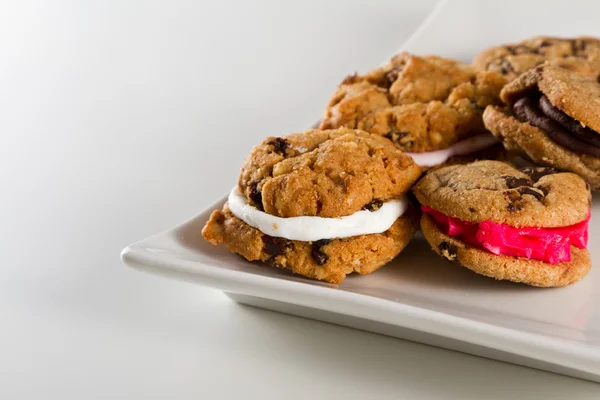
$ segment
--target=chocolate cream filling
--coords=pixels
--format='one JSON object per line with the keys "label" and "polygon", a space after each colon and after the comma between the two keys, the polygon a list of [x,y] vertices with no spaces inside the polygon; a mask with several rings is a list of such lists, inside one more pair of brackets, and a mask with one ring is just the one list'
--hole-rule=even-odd
{"label": "chocolate cream filling", "polygon": [[589,155],[600,159],[600,134],[584,126],[579,122],[552,105],[546,96],[542,95],[539,100],[529,97],[525,97],[518,100],[513,106],[513,111],[519,120],[528,122],[532,125],[542,130],[556,143],[574,152]]}

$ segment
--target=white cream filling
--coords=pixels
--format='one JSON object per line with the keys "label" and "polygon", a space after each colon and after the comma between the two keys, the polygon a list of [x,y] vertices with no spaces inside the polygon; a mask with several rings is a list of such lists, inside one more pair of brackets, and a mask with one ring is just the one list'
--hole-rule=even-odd
{"label": "white cream filling", "polygon": [[304,216],[284,218],[275,216],[261,211],[247,203],[247,199],[239,191],[236,186],[229,195],[228,200],[229,208],[234,215],[249,225],[270,236],[284,238],[289,240],[308,241],[314,241],[325,239],[343,238],[367,234],[381,233],[389,229],[393,224],[406,210],[408,206],[408,200],[404,195],[401,199],[387,201],[376,211],[361,210],[351,215],[335,218],[330,218],[311,216]]}
{"label": "white cream filling", "polygon": [[435,151],[418,153],[406,153],[413,158],[415,163],[422,167],[432,167],[443,163],[453,156],[466,155],[483,149],[492,146],[500,141],[490,133],[485,133],[464,140],[456,143],[447,148]]}

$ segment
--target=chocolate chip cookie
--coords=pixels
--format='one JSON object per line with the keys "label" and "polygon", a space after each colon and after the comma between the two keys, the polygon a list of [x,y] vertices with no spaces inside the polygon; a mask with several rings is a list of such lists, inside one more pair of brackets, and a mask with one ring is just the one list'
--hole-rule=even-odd
{"label": "chocolate chip cookie", "polygon": [[590,214],[591,196],[587,185],[579,176],[543,167],[533,167],[520,170],[501,162],[488,160],[475,162],[470,164],[449,166],[431,171],[418,182],[413,189],[413,193],[422,205],[421,230],[436,253],[477,273],[498,279],[515,281],[537,286],[565,286],[584,277],[591,267],[589,254],[585,247],[587,243],[587,226]]}
{"label": "chocolate chip cookie", "polygon": [[[330,218],[334,222],[341,218],[365,211],[376,212],[387,204],[403,197],[420,175],[420,168],[406,155],[385,138],[362,131],[342,128],[335,130],[314,130],[282,137],[269,137],[254,149],[242,166],[237,188],[250,207],[272,216],[280,217],[291,223],[305,223],[304,217]],[[351,272],[366,274],[374,271],[393,259],[408,243],[418,227],[419,211],[411,205],[399,216],[390,221],[388,229],[380,232],[340,238],[332,237],[308,241],[269,235],[234,213],[227,202],[222,209],[214,211],[201,233],[211,244],[226,244],[232,252],[239,254],[250,261],[260,261],[273,266],[287,269],[299,275],[338,284]]]}
{"label": "chocolate chip cookie", "polygon": [[562,67],[597,80],[600,73],[600,40],[592,37],[563,38],[551,37],[535,37],[518,43],[499,46],[488,49],[474,58],[473,65],[481,69],[500,73],[510,80],[514,79],[522,73],[547,61],[556,66]]}
{"label": "chocolate chip cookie", "polygon": [[508,108],[489,106],[484,113],[484,121],[487,128],[504,143],[506,149],[520,154],[538,164],[576,173],[585,179],[595,191],[600,189],[600,104],[600,84],[595,81],[571,71],[546,63],[528,71],[510,83],[501,91],[501,96]]}
{"label": "chocolate chip cookie", "polygon": [[482,120],[483,109],[490,104],[500,104],[499,93],[506,81],[499,73],[480,71],[473,67],[457,61],[433,56],[421,57],[404,52],[393,58],[384,66],[362,75],[351,75],[342,82],[326,107],[320,127],[326,129],[342,127],[357,128],[389,138],[400,150],[411,152],[426,152],[444,149],[465,138],[486,132]]}

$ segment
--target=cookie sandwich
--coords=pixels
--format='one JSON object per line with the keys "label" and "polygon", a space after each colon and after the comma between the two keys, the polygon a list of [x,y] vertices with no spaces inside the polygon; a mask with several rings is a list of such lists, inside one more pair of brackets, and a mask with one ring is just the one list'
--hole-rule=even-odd
{"label": "cookie sandwich", "polygon": [[[396,147],[412,156],[417,164],[426,168],[439,165],[456,156],[480,158],[479,152],[499,143],[485,128],[482,119],[482,113],[487,105],[500,105],[499,93],[506,82],[505,78],[496,72],[480,71],[471,66],[454,60],[433,56],[420,57],[403,51],[385,65],[363,75],[354,74],[346,78],[339,86],[330,100],[322,117],[320,129],[329,129],[342,127],[355,128],[386,137],[392,141]],[[486,157],[493,157],[502,152],[502,146],[498,145]]]}
{"label": "cookie sandwich", "polygon": [[473,61],[473,65],[480,69],[500,73],[509,80],[513,80],[523,73],[547,61],[556,66],[562,67],[597,80],[600,75],[600,39],[589,37],[563,38],[552,37],[535,37],[517,43],[501,45],[488,49],[477,55]]}
{"label": "cookie sandwich", "polygon": [[332,283],[339,283],[350,273],[368,274],[388,263],[406,246],[418,228],[419,212],[405,196],[422,172],[411,158],[399,150],[386,138],[358,130],[342,128],[335,130],[313,130],[284,137],[270,137],[254,148],[242,167],[237,186],[232,190],[222,210],[214,211],[202,231],[204,238],[212,244],[224,244],[232,251],[251,261],[259,261],[275,267],[287,269],[296,274]]}
{"label": "cookie sandwich", "polygon": [[487,108],[484,114],[484,121],[487,128],[502,141],[507,150],[520,154],[538,164],[578,174],[590,184],[593,190],[600,190],[600,83],[571,71],[546,63],[526,72],[506,86],[501,93],[501,98],[506,104],[506,108],[491,106]]}
{"label": "cookie sandwich", "polygon": [[529,168],[518,170],[502,162],[487,160],[464,165],[454,165],[431,171],[415,185],[413,192],[422,205],[421,229],[425,237],[436,253],[479,274],[498,279],[524,283],[535,286],[552,287],[569,285],[585,276],[591,268],[590,254],[586,248],[588,237],[588,222],[590,218],[591,195],[583,179],[573,173],[560,173],[544,167]]}

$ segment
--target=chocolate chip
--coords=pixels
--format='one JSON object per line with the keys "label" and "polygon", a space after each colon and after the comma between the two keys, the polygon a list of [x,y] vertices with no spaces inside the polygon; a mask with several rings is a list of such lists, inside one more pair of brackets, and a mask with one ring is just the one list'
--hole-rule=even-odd
{"label": "chocolate chip", "polygon": [[550,190],[550,186],[548,185],[541,185],[536,188],[540,190],[541,190],[545,198],[546,195],[547,196]]}
{"label": "chocolate chip", "polygon": [[401,67],[396,67],[391,70],[385,74],[385,75],[387,82],[387,86],[388,88],[397,80],[399,75],[403,68]]}
{"label": "chocolate chip", "polygon": [[583,40],[579,39],[574,39],[570,41],[570,42],[573,55],[577,55],[579,53],[585,51],[587,44],[587,42]]}
{"label": "chocolate chip", "polygon": [[457,261],[457,253],[458,249],[457,246],[451,243],[446,241],[442,241],[438,246],[438,249],[442,257],[443,257],[451,261]]}
{"label": "chocolate chip", "polygon": [[403,132],[395,130],[389,130],[391,131],[387,132],[384,136],[396,143],[401,139],[407,136],[408,134],[408,132]]}
{"label": "chocolate chip", "polygon": [[558,172],[554,169],[549,167],[525,167],[520,169],[520,173],[521,172],[531,177],[532,180],[536,182],[544,176],[554,174]]}
{"label": "chocolate chip", "polygon": [[532,51],[527,46],[521,45],[517,45],[515,46],[507,46],[506,48],[508,52],[512,54],[510,55],[525,54],[529,53]]}
{"label": "chocolate chip", "polygon": [[539,47],[544,47],[551,46],[552,44],[551,42],[544,40],[539,44]]}
{"label": "chocolate chip", "polygon": [[262,237],[263,243],[265,247],[265,252],[273,257],[285,254],[293,248],[293,243],[288,240],[283,238],[273,237],[266,235]]}
{"label": "chocolate chip", "polygon": [[504,192],[504,193],[507,198],[507,210],[510,212],[514,212],[519,211],[523,209],[522,199],[520,193],[519,193],[515,191],[506,191],[508,192]]}
{"label": "chocolate chip", "polygon": [[269,141],[265,144],[273,146],[273,151],[278,154],[283,155],[285,155],[285,151],[289,146],[289,142],[284,138],[277,137],[272,140]]}
{"label": "chocolate chip", "polygon": [[256,182],[250,184],[250,192],[249,196],[251,201],[254,203],[255,207],[261,211],[265,211],[264,210],[262,203],[262,194],[260,190],[258,188],[258,183]]}
{"label": "chocolate chip", "polygon": [[471,207],[469,207],[469,211],[472,213],[475,213],[476,211],[476,209]]}
{"label": "chocolate chip", "polygon": [[[571,52],[574,54],[578,53],[577,52],[577,44],[576,40],[572,39],[574,40],[570,40]],[[566,56],[568,56],[567,54]]]}
{"label": "chocolate chip", "polygon": [[322,239],[312,243],[312,246],[311,255],[318,265],[324,265],[327,261],[329,257],[329,256],[322,251],[322,247],[329,243],[332,240],[328,239]]}
{"label": "chocolate chip", "polygon": [[502,74],[507,74],[515,71],[511,63],[506,59],[502,59],[497,66]]}
{"label": "chocolate chip", "polygon": [[502,179],[504,179],[506,184],[509,189],[513,189],[518,187],[527,186],[531,186],[533,183],[530,179],[526,178],[521,178],[513,176],[501,176]]}
{"label": "chocolate chip", "polygon": [[539,201],[541,201],[544,197],[544,193],[540,190],[532,187],[522,186],[517,189],[518,192],[522,195],[529,195],[533,196]]}
{"label": "chocolate chip", "polygon": [[600,148],[589,144],[580,140],[572,135],[559,123],[548,117],[536,108],[532,99],[525,97],[518,100],[513,106],[513,111],[519,120],[528,122],[532,125],[544,131],[549,137],[552,140],[558,144],[576,153],[581,153],[589,155],[593,157],[600,158]]}
{"label": "chocolate chip", "polygon": [[363,208],[363,210],[367,210],[372,212],[375,211],[379,210],[383,204],[383,201],[378,199],[373,199],[370,203],[366,204]]}

